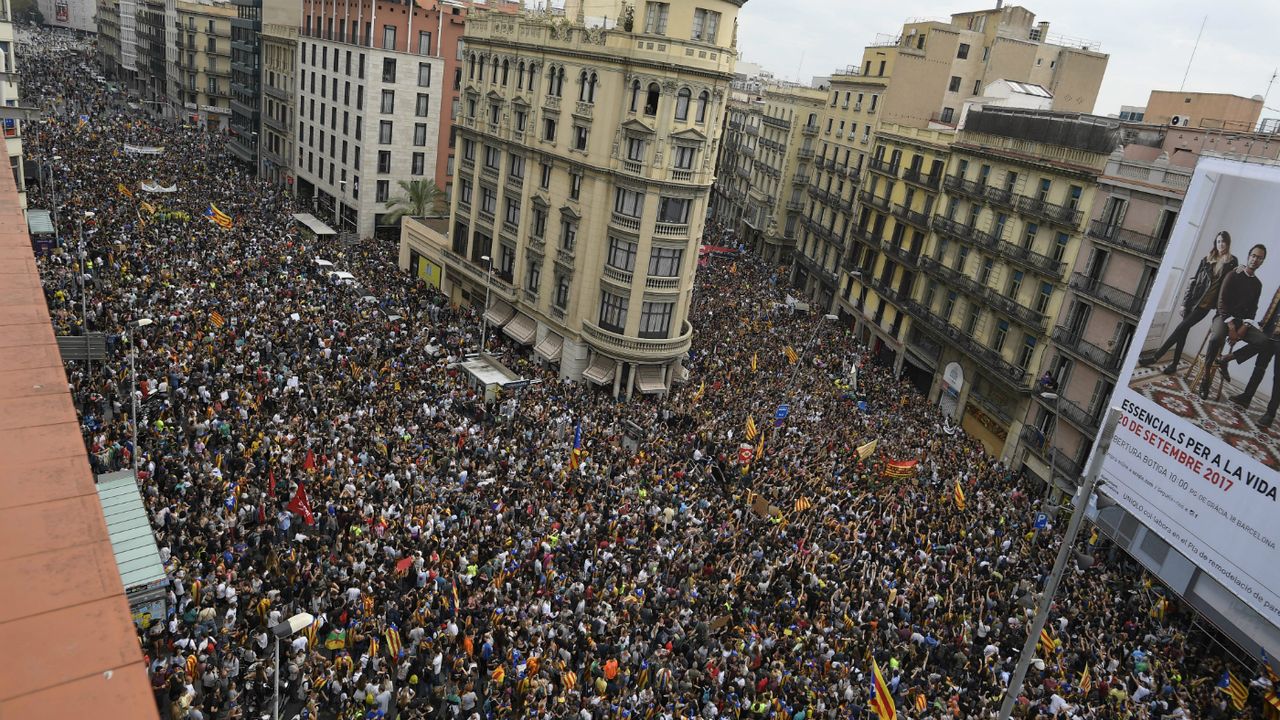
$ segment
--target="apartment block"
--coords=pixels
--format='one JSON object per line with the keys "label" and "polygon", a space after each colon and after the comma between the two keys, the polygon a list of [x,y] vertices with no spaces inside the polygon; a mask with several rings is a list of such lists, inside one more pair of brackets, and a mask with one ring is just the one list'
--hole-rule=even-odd
{"label": "apartment block", "polygon": [[264,11],[281,10],[284,5],[275,1],[265,5],[263,0],[231,0],[237,12],[232,22],[231,55],[231,110],[228,148],[235,157],[260,169],[258,158],[258,130],[260,123],[261,84],[261,33],[263,26]]}
{"label": "apartment block", "polygon": [[908,315],[898,326],[898,336],[905,341],[904,372],[994,454],[1011,457],[1053,328],[1057,326],[1070,280],[1068,269],[1075,264],[1097,192],[1097,182],[1121,137],[1119,121],[1083,115],[986,108],[970,113],[964,130],[956,134],[920,264],[923,276],[891,286],[880,297]]}
{"label": "apartment block", "polygon": [[492,329],[533,348],[536,358],[559,367],[560,376],[609,388],[617,396],[664,392],[684,374],[681,364],[695,330],[688,321],[699,240],[703,230],[734,62],[733,29],[742,0],[700,0],[694,3],[590,3],[591,22],[582,0],[567,0],[563,14],[474,12],[466,24],[462,103],[456,123],[460,152],[448,228],[406,220],[401,243],[401,266],[439,286],[457,302],[482,306],[491,297],[484,316]]}
{"label": "apartment block", "polygon": [[821,107],[802,129],[802,140],[796,173],[791,177],[793,206],[798,199],[801,208],[793,231],[797,240],[790,280],[823,308],[831,308],[838,291],[840,266],[847,250],[856,215],[857,192],[871,147],[875,124],[885,89],[884,80],[863,78],[858,69],[850,67],[833,73],[823,91],[827,94]]}
{"label": "apartment block", "polygon": [[96,0],[38,0],[37,4],[43,17],[45,25],[52,27],[66,28],[78,31],[92,33],[96,31],[95,20],[97,5]]}
{"label": "apartment block", "polygon": [[231,22],[236,16],[236,7],[229,3],[200,2],[177,0],[175,7],[177,17],[174,27],[173,62],[169,64],[170,98],[180,108],[183,119],[211,131],[224,132],[228,130],[231,111]]}
{"label": "apartment block", "polygon": [[[1113,150],[1099,179],[1098,193],[1073,267],[1061,314],[1050,336],[1050,350],[1044,354],[1038,373],[1049,372],[1058,384],[1057,398],[1033,394],[1023,421],[1020,458],[1026,471],[1047,481],[1051,471],[1057,484],[1070,488],[1083,471],[1124,358],[1128,354],[1196,164],[1202,153],[1274,160],[1280,156],[1280,138],[1270,135],[1127,123],[1123,128],[1124,145]],[[1166,327],[1178,318],[1156,316],[1150,336],[1163,337]]]}
{"label": "apartment block", "polygon": [[98,39],[98,53],[99,65],[104,76],[119,82],[125,92],[136,93],[137,41],[137,23],[138,5],[136,0],[98,0],[95,17]]}
{"label": "apartment block", "polygon": [[730,223],[741,241],[772,263],[787,260],[794,245],[800,218],[801,192],[792,181],[800,164],[801,130],[819,110],[826,95],[822,90],[791,84],[769,84],[761,87],[758,94],[733,92],[726,113],[727,122],[712,197],[713,215]]}
{"label": "apartment block", "polygon": [[[9,106],[21,105],[17,77],[17,61],[15,57],[16,41],[15,29],[11,21],[12,15],[11,0],[0,0],[0,105]],[[16,119],[7,119],[2,121],[5,153],[13,174],[17,191],[17,201],[20,208],[26,209],[26,198],[22,148],[23,121]]]}
{"label": "apartment block", "polygon": [[259,116],[258,175],[274,185],[292,191],[294,182],[293,167],[295,162],[298,52],[298,39],[300,23],[300,5],[298,5],[299,17],[292,22],[275,22],[264,19],[260,38],[261,68],[259,83],[262,92]]}
{"label": "apartment block", "polygon": [[342,232],[356,233],[359,237],[396,233],[396,223],[383,221],[393,197],[402,195],[397,181],[434,181],[440,123],[449,121],[441,116],[439,88],[443,83],[444,62],[431,52],[436,25],[414,23],[407,7],[366,1],[354,20],[321,2],[306,2],[299,45],[297,104],[296,189],[300,198],[311,202],[315,214]]}
{"label": "apartment block", "polygon": [[1026,8],[996,4],[997,8],[952,14],[949,20],[913,20],[904,24],[899,35],[885,36],[863,50],[861,75],[885,79],[888,87],[882,106],[881,121],[924,128],[932,124],[955,126],[966,99],[980,95],[990,83],[1001,80],[1031,83],[1045,87],[1054,97],[1054,110],[1073,112],[1092,112],[1109,58],[1097,43],[1050,33],[1050,23],[1036,20],[1035,14]]}
{"label": "apartment block", "polygon": [[[932,130],[883,123],[875,136],[875,146],[866,164],[849,250],[840,268],[836,313],[851,324],[856,334],[883,363],[903,368],[904,342],[909,316],[902,308],[901,301],[912,297],[917,284],[926,281],[923,272],[931,261],[926,254],[934,214],[941,207],[942,183],[955,135],[951,130]],[[927,388],[933,380],[927,373],[917,384]]]}
{"label": "apartment block", "polygon": [[1259,95],[1250,98],[1223,93],[1185,92],[1152,90],[1142,119],[1147,123],[1180,127],[1219,129],[1240,133],[1251,133],[1258,129],[1258,124],[1264,105],[1264,98]]}

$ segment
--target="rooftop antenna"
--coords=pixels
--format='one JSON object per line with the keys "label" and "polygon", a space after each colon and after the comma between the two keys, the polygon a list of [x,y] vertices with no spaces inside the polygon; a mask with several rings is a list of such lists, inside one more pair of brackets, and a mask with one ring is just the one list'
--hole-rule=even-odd
{"label": "rooftop antenna", "polygon": [[1181,86],[1180,87],[1180,92],[1184,90],[1186,81],[1187,81],[1194,57],[1202,36],[1205,25],[1207,22],[1207,14],[1202,21],[1201,27],[1191,53]]}
{"label": "rooftop antenna", "polygon": [[1271,90],[1278,76],[1280,76],[1280,68],[1275,69],[1268,83],[1267,89],[1263,96],[1263,104],[1265,108]]}
{"label": "rooftop antenna", "polygon": [[797,67],[796,82],[801,84],[801,74],[805,52],[806,51],[802,50],[800,56]]}

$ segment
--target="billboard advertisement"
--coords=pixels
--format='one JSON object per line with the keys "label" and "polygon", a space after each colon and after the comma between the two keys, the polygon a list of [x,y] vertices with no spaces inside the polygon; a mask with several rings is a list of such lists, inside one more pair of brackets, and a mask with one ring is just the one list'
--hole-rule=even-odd
{"label": "billboard advertisement", "polygon": [[1280,424],[1274,420],[1280,400],[1280,168],[1217,158],[1200,159],[1136,332],[1136,341],[1122,369],[1112,403],[1120,409],[1119,425],[1101,472],[1107,494],[1167,542],[1273,624],[1280,628],[1280,444]]}

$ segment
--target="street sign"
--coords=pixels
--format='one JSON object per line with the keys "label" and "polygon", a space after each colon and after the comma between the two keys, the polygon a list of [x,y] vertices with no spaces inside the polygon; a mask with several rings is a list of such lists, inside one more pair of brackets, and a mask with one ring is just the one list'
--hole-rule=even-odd
{"label": "street sign", "polygon": [[788,404],[780,404],[775,412],[775,420],[785,420],[789,415],[790,408]]}
{"label": "street sign", "polygon": [[519,380],[513,381],[504,384],[502,387],[506,390],[516,390],[528,387],[531,383],[531,381],[527,379],[523,379]]}
{"label": "street sign", "polygon": [[1048,517],[1046,513],[1041,512],[1036,514],[1034,522],[1034,529],[1038,530],[1042,530],[1046,528],[1048,524]]}

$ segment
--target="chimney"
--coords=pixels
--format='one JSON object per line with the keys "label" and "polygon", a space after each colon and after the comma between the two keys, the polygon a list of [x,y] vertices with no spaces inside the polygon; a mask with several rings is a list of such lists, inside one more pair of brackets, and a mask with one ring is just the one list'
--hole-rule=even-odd
{"label": "chimney", "polygon": [[1003,0],[997,0],[995,9],[999,10],[1002,9],[1003,5]]}

